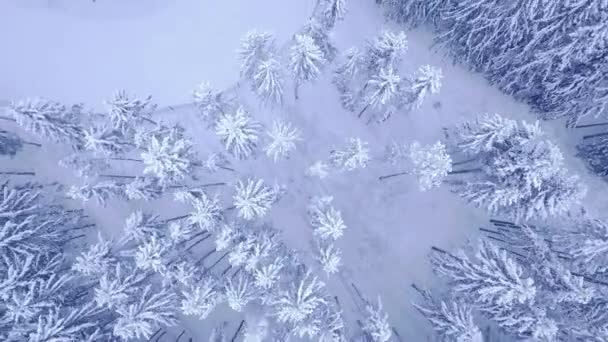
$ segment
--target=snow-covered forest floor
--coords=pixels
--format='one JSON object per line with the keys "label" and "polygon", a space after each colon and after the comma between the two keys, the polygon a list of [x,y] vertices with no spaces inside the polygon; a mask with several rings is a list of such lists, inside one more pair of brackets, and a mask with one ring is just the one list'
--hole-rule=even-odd
{"label": "snow-covered forest floor", "polygon": [[[287,245],[305,251],[311,250],[312,232],[307,223],[306,207],[311,196],[331,195],[348,228],[337,244],[343,251],[343,268],[340,277],[332,276],[326,282],[347,310],[346,318],[352,320],[357,309],[350,284],[354,283],[370,298],[380,295],[391,322],[404,341],[423,341],[423,319],[412,313],[410,283],[428,284],[431,269],[426,257],[430,246],[455,247],[474,235],[489,219],[485,211],[468,205],[445,186],[422,193],[412,175],[379,181],[379,176],[398,171],[399,167],[382,162],[384,148],[394,141],[432,143],[444,137],[442,128],[485,113],[500,113],[506,117],[535,121],[529,109],[493,88],[480,76],[471,73],[429,49],[433,36],[421,30],[408,32],[409,49],[403,61],[402,72],[411,73],[424,63],[442,68],[444,77],[440,93],[430,96],[420,109],[394,116],[386,123],[370,125],[340,107],[337,91],[330,81],[331,66],[317,82],[301,86],[300,100],[294,101],[289,86],[286,90],[286,102],[283,107],[270,109],[256,102],[245,85],[237,86],[238,70],[235,51],[246,30],[257,28],[274,32],[281,46],[303,24],[314,6],[314,0],[287,1],[273,0],[176,1],[98,0],[94,3],[65,0],[6,1],[0,5],[0,37],[4,52],[0,58],[0,100],[8,101],[30,96],[41,96],[67,103],[83,102],[87,107],[98,108],[118,88],[140,96],[151,94],[159,107],[153,118],[183,124],[201,156],[223,149],[217,138],[200,119],[191,99],[191,91],[200,81],[208,81],[219,89],[229,89],[252,108],[252,115],[267,128],[276,117],[291,122],[302,131],[303,140],[289,159],[275,163],[260,152],[253,160],[232,162],[240,177],[253,176],[287,185],[287,193],[265,218],[281,230]],[[589,187],[584,209],[602,219],[608,204],[600,198],[608,189],[604,181],[590,174],[581,160],[575,157],[576,132],[564,128],[563,121],[541,122],[548,136],[562,148],[569,170],[580,175]],[[381,12],[371,0],[351,0],[345,20],[337,25],[333,38],[340,51],[360,45],[387,26]],[[33,148],[13,159],[1,158],[2,169],[35,170],[40,181],[57,181],[65,185],[80,184],[80,180],[56,164],[57,160],[69,153],[68,148],[46,143],[41,149]],[[352,136],[368,142],[374,158],[367,168],[350,172],[333,171],[325,180],[309,176],[305,172],[315,161],[328,159],[331,150],[341,146]],[[111,235],[119,234],[126,215],[141,207],[154,208],[163,218],[183,214],[183,208],[168,199],[148,203],[112,201],[104,209],[94,203],[86,204],[86,210],[102,232]],[[210,328],[228,315],[219,310],[207,321],[186,320],[166,336],[168,342],[184,328],[195,340],[204,339]],[[203,177],[200,182],[234,182],[234,173],[222,172]],[[115,173],[134,174],[139,166],[117,161]],[[23,133],[15,124],[13,128],[29,140],[37,141],[36,137]],[[68,206],[81,206],[80,202],[65,200]],[[218,189],[225,197],[231,190]],[[201,254],[210,247],[200,246]]]}

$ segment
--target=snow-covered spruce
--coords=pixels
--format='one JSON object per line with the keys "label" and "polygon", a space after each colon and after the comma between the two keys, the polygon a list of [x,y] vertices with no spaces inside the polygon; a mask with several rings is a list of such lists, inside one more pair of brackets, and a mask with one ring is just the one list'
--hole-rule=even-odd
{"label": "snow-covered spruce", "polygon": [[323,57],[326,62],[329,63],[334,60],[336,55],[338,51],[332,40],[330,35],[331,31],[326,28],[323,23],[323,20],[324,19],[312,16],[307,22],[302,29],[299,30],[297,34],[298,34],[310,37],[313,39],[315,45],[320,49],[323,54]]}
{"label": "snow-covered spruce", "polygon": [[571,209],[579,205],[586,193],[586,188],[577,177],[568,175],[563,165],[563,157],[557,146],[544,138],[538,124],[518,123],[495,114],[482,116],[474,122],[467,122],[454,131],[453,142],[454,146],[467,154],[475,163],[469,169],[453,170],[450,174],[469,174],[473,176],[456,184],[456,190],[463,197],[475,205],[487,208],[491,213],[509,215],[518,219],[543,218],[565,214]]}
{"label": "snow-covered spruce", "polygon": [[264,149],[268,157],[272,159],[275,162],[288,156],[290,152],[296,148],[296,143],[302,140],[300,131],[289,123],[278,120],[274,120],[271,127],[267,132],[267,134],[271,141]]}
{"label": "snow-covered spruce", "polygon": [[279,323],[289,324],[296,326],[303,324],[310,315],[313,314],[318,307],[325,303],[325,299],[321,291],[325,287],[324,283],[320,281],[308,271],[298,279],[294,283],[290,284],[289,288],[280,292],[274,302],[275,310],[275,314]]}
{"label": "snow-covered spruce", "polygon": [[120,131],[125,137],[130,137],[136,129],[144,124],[144,122],[151,122],[150,118],[156,107],[156,105],[151,103],[152,96],[149,96],[143,99],[133,98],[127,94],[125,90],[118,90],[109,101],[105,101],[108,109],[107,115],[111,124],[114,129]]}
{"label": "snow-covered spruce", "polygon": [[105,206],[108,200],[114,197],[122,197],[124,194],[124,189],[122,185],[113,181],[102,181],[94,184],[86,183],[81,186],[73,185],[70,187],[66,194],[68,198],[81,200],[84,202],[94,199],[98,205]]}
{"label": "snow-covered spruce", "polygon": [[301,85],[316,80],[320,73],[322,67],[326,62],[323,53],[310,36],[302,35],[295,35],[293,44],[291,47],[290,54],[289,67],[294,78],[295,85],[294,92],[295,98],[298,99],[298,90]]}
{"label": "snow-covered spruce", "polygon": [[339,272],[340,267],[342,266],[341,251],[335,247],[335,245],[331,242],[318,242],[316,248],[316,255],[315,257],[321,268],[328,276]]}
{"label": "snow-covered spruce", "polygon": [[257,292],[252,282],[251,277],[243,272],[239,272],[235,279],[229,278],[225,286],[224,295],[230,308],[238,312],[242,312],[245,308],[246,305],[257,298]]}
{"label": "snow-covered spruce", "polygon": [[423,304],[413,304],[416,309],[430,322],[433,329],[440,338],[457,341],[476,342],[483,342],[483,336],[481,331],[475,322],[473,314],[473,308],[467,304],[457,300],[450,300],[447,302],[443,300],[439,301],[432,297],[431,293],[420,289],[414,285],[414,287],[420,294],[423,300]]}
{"label": "snow-covered spruce", "polygon": [[236,183],[235,190],[236,192],[233,197],[234,203],[240,217],[246,220],[252,220],[264,217],[273,204],[276,200],[276,194],[271,188],[264,184],[264,181],[260,179],[248,179],[245,181],[240,180]]}
{"label": "snow-covered spruce", "polygon": [[76,271],[85,276],[100,276],[108,271],[111,266],[117,261],[112,254],[112,242],[104,239],[100,233],[98,233],[98,241],[94,244],[91,245],[77,256],[72,266],[72,270]]}
{"label": "snow-covered spruce", "polygon": [[165,223],[159,219],[159,215],[153,215],[147,214],[140,210],[137,210],[128,216],[125,221],[124,230],[124,236],[120,239],[123,244],[133,241],[140,243],[146,241],[151,237],[156,235],[159,236],[162,234]]}
{"label": "snow-covered spruce", "polygon": [[377,75],[373,75],[371,79],[366,84],[364,88],[366,93],[364,97],[365,104],[357,116],[359,117],[363,116],[368,107],[383,112],[382,117],[386,118],[391,115],[387,114],[390,109],[390,107],[399,94],[401,79],[394,71],[392,66],[388,66],[387,68],[382,68]]}
{"label": "snow-covered spruce", "polygon": [[181,311],[184,315],[191,316],[195,316],[199,319],[206,319],[209,315],[221,301],[221,294],[219,285],[216,279],[208,276],[187,288],[182,291]]}
{"label": "snow-covered spruce", "polygon": [[146,175],[150,174],[158,178],[161,185],[171,184],[185,179],[191,174],[196,162],[196,154],[193,148],[192,142],[184,136],[184,129],[179,126],[174,126],[169,129],[167,134],[159,136],[155,135],[151,136],[141,155],[145,167],[143,172]]}
{"label": "snow-covered spruce", "polygon": [[122,133],[116,129],[110,128],[104,125],[93,125],[83,130],[83,148],[94,153],[95,154],[103,156],[117,155],[125,152],[132,144],[127,141]]}
{"label": "snow-covered spruce", "polygon": [[253,90],[265,104],[274,105],[282,105],[283,101],[284,85],[284,79],[282,66],[276,58],[270,58],[259,63],[259,65],[253,77]]}
{"label": "snow-covered spruce", "polygon": [[165,189],[161,186],[158,178],[154,177],[136,177],[133,181],[125,184],[124,187],[124,194],[127,199],[132,200],[141,200],[148,201],[160,198],[164,192]]}
{"label": "snow-covered spruce", "polygon": [[6,110],[9,117],[14,118],[16,122],[28,132],[55,142],[61,142],[69,144],[79,149],[83,143],[83,127],[79,124],[82,114],[82,107],[79,105],[75,105],[70,108],[56,102],[44,99],[27,99],[18,102],[14,102],[9,105]]}
{"label": "snow-covered spruce", "polygon": [[261,125],[253,119],[247,111],[240,105],[235,112],[225,114],[216,121],[215,126],[215,133],[219,136],[227,151],[234,156],[241,159],[246,159],[252,155],[257,146],[261,129]]}
{"label": "snow-covered spruce", "polygon": [[332,206],[333,197],[329,196],[323,197],[314,197],[308,207],[309,224],[313,227],[315,236],[322,240],[336,240],[342,236],[346,226],[342,218],[341,213]]}
{"label": "snow-covered spruce", "polygon": [[392,336],[392,330],[388,321],[388,315],[383,311],[381,299],[379,297],[377,304],[368,302],[365,309],[366,311],[366,315],[361,327],[366,337],[370,339],[374,342],[388,342]]}
{"label": "snow-covered spruce", "polygon": [[311,177],[319,177],[317,178],[322,179],[326,178],[329,174],[329,171],[330,167],[323,161],[319,160],[314,163],[306,170],[306,174]]}
{"label": "snow-covered spruce", "polygon": [[214,123],[217,119],[219,115],[224,113],[224,109],[226,106],[222,99],[222,93],[213,88],[209,82],[201,82],[193,92],[193,99],[200,112],[200,114],[204,121],[210,124]]}
{"label": "snow-covered spruce", "polygon": [[85,154],[81,153],[75,153],[67,156],[59,160],[58,164],[62,167],[72,170],[79,177],[92,177],[99,176],[99,174],[110,169],[111,167],[107,159],[105,158],[93,158]]}
{"label": "snow-covered spruce", "polygon": [[328,30],[333,29],[338,21],[343,20],[344,17],[347,11],[346,0],[321,0],[318,5],[320,9],[321,21]]}
{"label": "snow-covered spruce", "polygon": [[241,76],[247,80],[252,80],[260,65],[263,61],[267,61],[270,57],[274,56],[276,50],[274,37],[271,33],[254,30],[250,30],[241,41],[241,46],[238,52],[241,65]]}
{"label": "snow-covered spruce", "polygon": [[380,70],[390,68],[396,69],[401,58],[408,48],[408,42],[406,34],[403,32],[395,32],[388,30],[384,30],[374,39],[368,42],[365,54],[366,62],[370,75],[378,75]]}
{"label": "snow-covered spruce", "polygon": [[413,172],[418,179],[419,187],[421,191],[426,191],[435,187],[438,187],[452,170],[452,162],[451,157],[447,154],[446,147],[443,143],[439,141],[432,145],[422,146],[417,142],[411,143],[409,154],[413,167]]}
{"label": "snow-covered spruce", "polygon": [[330,160],[334,167],[348,171],[365,168],[371,159],[369,154],[370,150],[367,142],[363,141],[359,138],[349,138],[346,145],[343,149],[331,151]]}
{"label": "snow-covered spruce", "polygon": [[138,300],[131,304],[120,306],[116,309],[119,316],[114,327],[114,334],[119,337],[126,340],[133,339],[149,338],[157,328],[163,326],[168,327],[176,325],[178,321],[177,318],[176,295],[167,288],[163,288],[153,291],[151,286],[146,286]]}
{"label": "snow-covered spruce", "polygon": [[410,93],[410,97],[409,101],[411,108],[415,109],[420,108],[425,98],[430,94],[437,94],[441,88],[443,75],[441,69],[428,65],[424,65],[419,68],[417,75],[411,80]]}

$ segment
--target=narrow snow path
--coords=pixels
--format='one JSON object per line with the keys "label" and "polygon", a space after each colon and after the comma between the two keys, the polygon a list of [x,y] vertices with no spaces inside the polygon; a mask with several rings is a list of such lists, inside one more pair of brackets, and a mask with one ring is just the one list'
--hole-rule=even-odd
{"label": "narrow snow path", "polygon": [[[347,137],[359,137],[369,142],[374,155],[381,156],[384,146],[393,141],[431,143],[442,137],[442,128],[485,112],[495,112],[518,119],[535,120],[528,108],[493,88],[479,75],[475,75],[428,49],[433,36],[421,31],[408,32],[410,45],[401,72],[412,72],[424,63],[442,67],[445,79],[440,95],[429,98],[420,110],[394,117],[386,124],[369,126],[338,106],[337,93],[326,77],[301,89],[301,100],[274,111],[259,108],[253,115],[267,125],[275,116],[291,121],[303,131],[306,141],[292,157],[275,165],[262,155],[254,160],[237,164],[239,170],[271,182],[275,179],[287,184],[289,193],[273,210],[269,220],[284,232],[286,241],[293,247],[309,250],[311,233],[306,224],[305,209],[309,196],[326,194],[335,196],[335,206],[341,210],[348,228],[338,245],[343,250],[345,283],[333,277],[327,283],[348,309],[355,308],[346,289],[352,281],[369,297],[381,295],[392,322],[404,340],[422,341],[425,334],[420,316],[413,315],[410,303],[414,299],[408,286],[413,282],[427,284],[431,281],[427,254],[432,244],[447,248],[460,245],[488,220],[486,213],[467,205],[445,187],[421,194],[414,179],[407,176],[380,182],[377,177],[397,170],[375,162],[366,170],[332,175],[321,182],[304,176],[305,168],[317,160],[327,158],[331,149],[340,146]],[[0,56],[0,99],[12,99],[33,95],[41,95],[69,103],[82,101],[97,108],[118,87],[139,95],[153,94],[160,106],[187,103],[191,89],[200,81],[207,80],[220,89],[232,85],[238,77],[235,50],[242,35],[250,28],[273,30],[281,43],[303,24],[315,1],[243,0],[152,0],[142,7],[140,0],[98,0],[95,4],[82,2],[75,6],[71,0],[28,0],[20,3],[15,0],[0,5],[0,39],[6,52]],[[356,45],[360,46],[383,27],[385,21],[372,0],[351,0],[346,20],[340,24],[334,36],[340,50]],[[582,161],[574,157],[574,137],[560,122],[542,123],[549,137],[561,145],[571,171],[581,175],[591,189],[585,205],[592,214],[602,215],[608,204],[601,199],[608,189],[605,183],[587,172]],[[48,145],[14,160],[2,160],[3,168],[35,168],[44,180],[57,180],[67,184],[81,182],[56,165],[56,159],[67,151],[63,148]],[[203,154],[221,148],[213,134],[206,130],[191,107],[186,105],[175,111],[161,114],[186,126]],[[91,203],[87,208],[101,228],[111,234],[118,234],[125,216],[142,204],[121,202],[102,209]],[[207,323],[189,321],[183,326],[202,340],[209,327]],[[179,208],[165,201],[154,204],[164,218],[181,213]],[[223,175],[213,175],[208,181],[223,181]],[[126,173],[133,170],[124,165],[119,167]]]}

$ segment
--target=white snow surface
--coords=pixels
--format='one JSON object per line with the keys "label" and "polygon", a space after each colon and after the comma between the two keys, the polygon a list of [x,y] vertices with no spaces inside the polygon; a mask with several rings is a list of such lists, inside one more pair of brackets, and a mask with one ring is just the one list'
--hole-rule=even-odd
{"label": "white snow surface", "polygon": [[[245,83],[233,89],[252,107],[252,115],[267,127],[277,118],[291,122],[300,129],[304,140],[288,158],[275,164],[259,150],[256,159],[244,161],[232,160],[241,177],[252,176],[287,185],[287,192],[265,218],[282,231],[284,240],[293,247],[312,252],[312,229],[307,225],[306,207],[311,196],[331,195],[348,228],[336,244],[342,251],[342,274],[326,279],[320,270],[316,270],[346,309],[346,319],[352,322],[358,303],[349,283],[355,283],[372,301],[380,294],[391,324],[405,341],[424,341],[429,330],[422,317],[415,314],[410,302],[417,299],[409,289],[411,282],[428,286],[434,279],[426,256],[431,245],[449,249],[460,245],[488,221],[485,212],[467,205],[445,186],[420,193],[415,177],[403,176],[380,182],[378,176],[402,170],[379,160],[386,146],[393,141],[430,144],[442,138],[442,128],[486,112],[502,114],[516,119],[535,120],[528,108],[489,86],[480,75],[474,75],[429,49],[432,37],[428,32],[408,32],[409,48],[400,71],[411,74],[424,64],[440,67],[444,75],[441,93],[430,95],[420,109],[392,117],[387,123],[370,125],[340,107],[337,93],[326,70],[316,82],[300,86],[300,100],[294,102],[291,95],[292,83],[286,84],[286,104],[281,108],[270,109],[256,104]],[[220,90],[233,86],[238,77],[237,49],[241,36],[253,28],[275,32],[280,46],[284,45],[312,11],[314,0],[99,0],[7,0],[0,3],[0,36],[3,52],[0,56],[0,102],[30,96],[42,96],[67,103],[84,102],[88,107],[100,108],[116,89],[125,89],[142,97],[150,93],[161,109],[154,116],[183,124],[201,156],[224,150],[216,136],[197,115],[190,94],[200,81],[208,81]],[[341,52],[354,45],[360,46],[387,25],[373,0],[351,0],[345,21],[338,23],[334,38]],[[57,165],[57,160],[68,153],[68,147],[45,143],[42,149],[30,147],[14,159],[1,159],[2,169],[35,169],[41,181],[57,181],[70,185],[82,182]],[[89,202],[84,206],[102,231],[109,235],[118,235],[128,214],[141,207],[152,208],[164,218],[184,214],[184,207],[167,198],[152,203],[112,201],[104,208]],[[600,196],[608,190],[604,182],[588,173],[582,161],[574,157],[574,134],[562,128],[564,122],[544,122],[543,129],[563,150],[570,171],[581,175],[590,188],[585,205],[590,213],[601,217],[607,206]],[[317,160],[327,160],[331,149],[338,148],[351,136],[368,142],[374,159],[367,168],[353,171],[333,171],[324,179],[306,176],[306,169]],[[185,319],[165,337],[168,342],[183,329],[196,340],[206,339],[213,326],[226,318],[233,332],[241,319],[224,304],[206,320]],[[234,176],[228,172],[202,176],[202,182],[233,181]],[[126,162],[115,165],[125,174],[141,173],[141,166]],[[13,128],[26,139],[38,141],[10,123],[1,122],[2,127]],[[230,189],[223,191],[223,200],[228,204]],[[66,201],[67,205],[80,206],[80,202]],[[313,256],[309,253],[309,265],[314,265]],[[95,241],[96,235],[92,230],[90,242]]]}

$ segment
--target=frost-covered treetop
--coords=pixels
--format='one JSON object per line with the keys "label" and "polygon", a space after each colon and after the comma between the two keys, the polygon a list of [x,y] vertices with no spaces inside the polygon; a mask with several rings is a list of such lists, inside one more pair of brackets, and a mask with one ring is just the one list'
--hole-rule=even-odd
{"label": "frost-covered treetop", "polygon": [[237,157],[243,159],[248,158],[254,151],[257,147],[261,125],[253,119],[243,107],[239,106],[235,112],[227,113],[219,118],[216,123],[215,132],[220,138],[228,152]]}
{"label": "frost-covered treetop", "polygon": [[367,303],[366,308],[366,316],[362,326],[363,331],[371,338],[373,342],[388,342],[392,336],[392,330],[388,321],[388,315],[383,311],[381,299],[378,298],[378,304],[371,303]]}
{"label": "frost-covered treetop", "polygon": [[192,174],[193,165],[196,155],[191,141],[185,137],[183,127],[175,126],[170,129],[167,135],[161,136],[151,136],[141,155],[145,165],[144,174],[151,174],[158,178],[161,184],[170,184],[184,179]]}
{"label": "frost-covered treetop", "polygon": [[322,20],[325,25],[328,29],[333,29],[337,21],[342,20],[347,11],[346,4],[346,0],[321,0],[322,14]]}
{"label": "frost-covered treetop", "polygon": [[388,30],[384,30],[372,41],[368,43],[368,48],[367,55],[369,66],[372,70],[378,71],[382,68],[385,68],[390,66],[397,67],[397,63],[402,55],[407,51],[408,45],[407,35],[403,31],[397,32],[393,32]]}
{"label": "frost-covered treetop", "polygon": [[40,98],[34,99],[27,99],[17,102],[13,102],[7,107],[6,111],[9,116],[14,118],[19,125],[29,132],[57,142],[69,143],[77,147],[81,147],[82,141],[83,129],[79,123],[82,107],[77,104],[68,109],[63,105],[57,102]]}
{"label": "frost-covered treetop", "polygon": [[348,171],[365,168],[371,159],[369,154],[370,150],[368,147],[368,143],[363,141],[359,138],[349,138],[344,149],[340,150],[335,150],[331,152],[331,161],[334,166]]}
{"label": "frost-covered treetop", "polygon": [[113,128],[120,131],[124,134],[128,134],[134,130],[134,128],[142,124],[145,120],[149,120],[153,112],[156,108],[156,105],[151,103],[152,96],[149,96],[143,99],[136,98],[132,98],[123,90],[119,90],[114,94],[113,98],[107,101],[108,113]]}
{"label": "frost-covered treetop", "polygon": [[444,179],[452,169],[452,161],[447,152],[446,147],[442,142],[439,141],[432,145],[424,146],[417,142],[411,143],[409,154],[413,167],[413,173],[417,176],[420,190],[425,191],[440,185]]}
{"label": "frost-covered treetop", "polygon": [[347,228],[341,216],[341,212],[335,209],[332,204],[334,198],[330,196],[326,196],[324,197],[313,197],[308,207],[309,222],[314,230],[314,234],[323,240],[336,240],[343,235],[343,231]]}
{"label": "frost-covered treetop", "polygon": [[277,59],[273,58],[270,58],[261,62],[260,63],[253,77],[253,88],[257,95],[261,98],[264,103],[272,105],[281,104],[283,103],[283,82],[284,84],[283,75],[283,70],[281,65]]}
{"label": "frost-covered treetop", "polygon": [[293,127],[291,123],[278,120],[274,120],[271,127],[266,133],[270,137],[271,141],[265,148],[267,156],[275,162],[288,156],[290,152],[296,148],[296,142],[302,140],[300,131],[297,128]]}
{"label": "frost-covered treetop", "polygon": [[222,92],[216,90],[210,83],[205,81],[200,83],[197,88],[193,91],[193,95],[194,101],[200,111],[201,115],[203,119],[210,123],[214,122],[217,118],[218,114],[223,112],[223,103],[221,99]]}
{"label": "frost-covered treetop", "polygon": [[296,83],[303,83],[315,80],[320,73],[320,68],[326,61],[320,48],[310,36],[298,34],[294,36],[294,42],[291,49],[289,66],[293,75],[294,75]]}
{"label": "frost-covered treetop", "polygon": [[251,80],[258,69],[259,64],[274,55],[276,49],[275,44],[275,38],[271,33],[259,31],[254,29],[247,32],[245,36],[242,40],[240,49],[238,50],[240,63],[241,63],[241,76]]}
{"label": "frost-covered treetop", "polygon": [[236,192],[233,197],[235,207],[237,208],[239,217],[240,217],[246,220],[253,220],[265,216],[267,212],[275,201],[276,199],[276,193],[260,179],[248,179],[245,181],[238,181],[235,187]]}
{"label": "frost-covered treetop", "polygon": [[381,68],[378,74],[373,76],[367,83],[368,91],[367,102],[374,108],[379,108],[390,103],[398,94],[399,87],[401,80],[400,76],[396,74],[392,66],[389,66],[385,68]]}
{"label": "frost-covered treetop", "polygon": [[490,152],[494,150],[505,150],[514,144],[520,144],[542,136],[543,134],[538,121],[532,124],[523,121],[520,123],[514,120],[506,118],[498,114],[484,114],[472,122],[466,122],[456,131],[458,147],[462,148],[466,152],[475,154],[482,152]]}
{"label": "frost-covered treetop", "polygon": [[411,91],[413,95],[413,108],[419,108],[428,93],[433,94],[438,93],[441,87],[443,75],[441,69],[428,65],[424,65],[420,67],[416,76],[412,81],[411,87]]}

